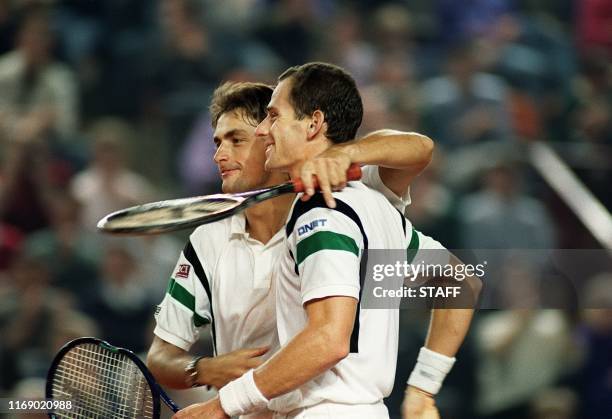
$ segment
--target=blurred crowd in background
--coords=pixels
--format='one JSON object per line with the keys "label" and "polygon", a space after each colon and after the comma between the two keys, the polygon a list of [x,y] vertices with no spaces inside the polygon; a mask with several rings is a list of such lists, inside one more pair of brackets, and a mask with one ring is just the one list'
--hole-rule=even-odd
{"label": "blurred crowd in background", "polygon": [[[41,397],[46,370],[57,348],[74,337],[92,335],[142,354],[152,339],[153,309],[161,299],[186,235],[111,239],[95,232],[96,221],[113,210],[148,201],[220,191],[207,105],[214,88],[225,79],[273,82],[286,67],[310,61],[329,61],[342,66],[355,76],[363,96],[365,111],[361,134],[384,127],[421,132],[433,138],[437,146],[433,163],[413,184],[408,215],[415,226],[451,248],[521,249],[602,248],[599,243],[525,159],[525,147],[538,140],[550,144],[608,210],[612,207],[612,0],[353,0],[152,0],[58,1],[0,0],[0,397]],[[482,310],[438,399],[443,418],[537,419],[612,418],[612,310]],[[396,388],[388,402],[393,418],[398,417],[404,385],[426,333],[427,313],[402,310],[402,334]],[[530,261],[517,260],[501,277],[509,300],[525,298],[529,291],[512,292],[539,275]],[[585,270],[590,307],[612,307],[611,274]]]}

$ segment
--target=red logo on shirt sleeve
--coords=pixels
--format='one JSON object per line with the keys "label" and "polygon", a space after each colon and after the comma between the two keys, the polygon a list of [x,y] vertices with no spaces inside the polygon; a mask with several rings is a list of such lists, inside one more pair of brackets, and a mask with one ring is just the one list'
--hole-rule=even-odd
{"label": "red logo on shirt sleeve", "polygon": [[190,272],[191,266],[188,264],[182,264],[178,266],[178,269],[176,273],[175,274],[176,277],[184,278],[188,278]]}

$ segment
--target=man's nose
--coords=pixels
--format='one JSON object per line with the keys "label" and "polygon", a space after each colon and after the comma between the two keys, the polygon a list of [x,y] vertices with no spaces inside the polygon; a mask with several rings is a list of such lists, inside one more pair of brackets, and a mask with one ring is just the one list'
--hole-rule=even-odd
{"label": "man's nose", "polygon": [[223,161],[227,161],[228,159],[228,155],[227,148],[221,143],[217,149],[214,155],[214,160],[217,164]]}
{"label": "man's nose", "polygon": [[267,117],[262,121],[260,122],[255,131],[256,136],[267,136],[269,133],[269,118]]}

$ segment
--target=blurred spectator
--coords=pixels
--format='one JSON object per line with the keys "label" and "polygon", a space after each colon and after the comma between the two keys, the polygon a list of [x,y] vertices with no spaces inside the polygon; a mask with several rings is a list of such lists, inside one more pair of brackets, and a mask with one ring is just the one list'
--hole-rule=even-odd
{"label": "blurred spectator", "polygon": [[91,282],[95,279],[99,250],[99,238],[92,233],[84,229],[81,219],[81,204],[68,193],[57,191],[50,200],[50,228],[36,232],[28,237],[25,247],[25,253],[30,256],[44,261],[53,276],[52,282],[54,286],[68,290],[83,300],[92,291]]}
{"label": "blurred spectator", "polygon": [[[233,47],[234,34],[211,31],[204,23],[204,11],[200,0],[160,0],[159,5],[159,21],[161,38],[152,43],[150,54],[153,58],[152,68],[149,73],[148,87],[150,98],[159,105],[163,116],[167,118],[170,134],[168,140],[172,145],[169,161],[173,166],[176,162],[175,157],[197,117],[207,108],[210,96],[222,77],[236,62],[239,46]],[[221,43],[224,48],[216,48]]]}
{"label": "blurred spectator", "polygon": [[[540,391],[555,383],[566,374],[575,363],[572,356],[569,325],[561,311],[551,310],[514,309],[516,310],[494,312],[480,319],[476,325],[475,334],[480,352],[477,365],[478,370],[479,394],[478,409],[485,418],[505,419],[528,418],[530,400]],[[512,301],[513,307],[524,307],[524,302]]]}
{"label": "blurred spectator", "polygon": [[542,139],[544,125],[555,139],[564,137],[567,130],[565,113],[570,96],[572,76],[576,69],[574,53],[571,48],[571,41],[556,19],[550,15],[536,14],[528,15],[518,12],[501,14],[478,39],[479,51],[486,68],[504,78],[513,89],[510,105],[514,115],[513,126],[516,133],[520,138]]}
{"label": "blurred spectator", "polygon": [[154,194],[153,189],[146,179],[130,170],[127,166],[127,157],[126,148],[133,134],[129,125],[119,119],[107,118],[96,122],[91,130],[93,145],[92,161],[87,168],[73,179],[71,187],[73,195],[83,204],[83,224],[86,229],[95,230],[98,221],[106,215],[113,211],[152,200]]}
{"label": "blurred spectator", "polygon": [[78,123],[77,87],[71,69],[54,60],[52,55],[53,39],[48,12],[44,9],[34,7],[24,18],[19,30],[17,46],[15,50],[0,57],[0,135],[3,141],[28,141],[45,139],[51,136],[58,140],[65,142],[72,140]]}
{"label": "blurred spectator", "polygon": [[145,281],[143,276],[146,272],[142,268],[133,252],[124,245],[112,243],[106,247],[100,269],[94,296],[89,302],[83,305],[83,310],[98,322],[102,339],[107,340],[117,346],[128,348],[135,352],[142,352],[146,347],[148,329],[145,327],[153,314],[154,305],[149,302]]}
{"label": "blurred spectator", "polygon": [[22,232],[29,233],[48,226],[47,202],[51,194],[51,168],[49,163],[48,150],[44,145],[35,143],[12,143],[7,146],[0,167],[0,218],[4,222],[13,226]]}
{"label": "blurred spectator", "polygon": [[449,147],[464,146],[484,141],[497,141],[511,139],[512,135],[508,110],[508,93],[506,85],[503,80],[490,74],[479,72],[473,44],[465,44],[454,49],[449,55],[446,74],[424,82],[421,93],[425,131],[442,144]]}
{"label": "blurred spectator", "polygon": [[372,21],[377,50],[386,55],[391,54],[400,55],[413,49],[414,45],[412,37],[413,33],[412,22],[413,18],[409,10],[402,5],[390,3],[382,6],[375,12]]}
{"label": "blurred spectator", "polygon": [[348,9],[343,9],[336,14],[330,24],[335,29],[324,35],[327,37],[324,50],[319,53],[323,60],[334,61],[351,73],[359,85],[363,85],[367,83],[371,80],[372,74],[377,64],[376,59],[376,48],[369,42],[365,38],[364,24],[360,15]]}
{"label": "blurred spectator", "polygon": [[550,249],[555,247],[556,241],[553,224],[544,206],[537,200],[526,195],[523,191],[523,181],[517,169],[509,166],[501,165],[489,170],[484,176],[483,187],[480,191],[466,196],[460,206],[458,212],[460,219],[462,243],[465,248],[476,249],[520,249],[524,248],[543,249]]}
{"label": "blurred spectator", "polygon": [[316,49],[316,30],[321,21],[317,15],[322,2],[303,0],[280,0],[274,4],[273,9],[269,13],[266,20],[262,21],[260,26],[255,32],[255,36],[260,39],[281,57],[288,66],[298,65],[308,61]]}
{"label": "blurred spectator", "polygon": [[461,2],[457,2],[453,0],[437,0],[435,3],[440,39],[446,43],[451,43],[459,41],[464,41],[484,32],[495,22],[497,17],[510,10],[513,2],[512,0],[470,0]]}
{"label": "blurred spectator", "polygon": [[[410,56],[406,54],[388,53],[378,56],[378,64],[373,75],[372,84],[362,89],[364,100],[364,121],[361,128],[362,132],[378,129],[382,126],[408,131],[415,130],[419,124],[418,98],[416,93],[418,89],[414,77],[414,70]],[[381,108],[374,112],[366,106],[369,99],[373,99],[372,95],[376,97],[376,101],[380,102]]]}
{"label": "blurred spectator", "polygon": [[570,84],[572,71],[575,71],[574,56],[569,48],[570,39],[560,30],[559,24],[551,16],[528,16],[517,13],[506,13],[497,17],[486,33],[478,41],[488,67],[509,81],[511,85],[526,91],[540,100],[546,99],[545,94],[549,94],[556,90],[562,94],[566,94]]}
{"label": "blurred spectator", "polygon": [[237,32],[241,32],[247,34],[252,30],[257,18],[265,14],[265,0],[227,0],[221,3],[215,0],[203,0],[204,7],[206,11],[207,21],[214,22],[219,26],[231,26]]}
{"label": "blurred spectator", "polygon": [[7,276],[8,288],[1,295],[0,334],[3,338],[0,344],[2,379],[9,388],[19,379],[29,377],[44,377],[53,356],[57,350],[56,339],[64,334],[57,332],[58,327],[65,327],[78,321],[86,325],[85,333],[95,332],[92,322],[87,319],[79,320],[83,317],[73,311],[74,302],[70,295],[50,287],[50,271],[43,260],[23,257],[14,262]]}

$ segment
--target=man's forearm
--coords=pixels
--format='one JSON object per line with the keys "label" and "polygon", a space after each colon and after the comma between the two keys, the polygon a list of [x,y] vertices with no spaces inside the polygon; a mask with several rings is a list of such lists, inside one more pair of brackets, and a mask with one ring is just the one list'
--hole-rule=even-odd
{"label": "man's forearm", "polygon": [[[462,300],[457,300],[454,302],[464,308],[455,308],[451,309],[441,308],[432,310],[431,318],[425,346],[431,350],[449,357],[454,357],[465,338],[469,329],[474,313],[474,309],[477,305],[482,288],[482,279],[474,275],[470,275],[460,279],[454,278],[455,284],[461,287]],[[452,254],[449,262],[455,266],[464,265],[462,261]]]}
{"label": "man's forearm", "polygon": [[474,313],[474,309],[434,309],[431,316],[430,325],[425,345],[429,349],[436,352],[450,357],[454,357],[466,336]]}
{"label": "man's forearm", "polygon": [[185,367],[193,357],[187,352],[175,347],[168,351],[168,346],[164,345],[153,345],[147,356],[147,365],[159,383],[164,386],[175,389],[184,389],[189,388],[186,378]]}
{"label": "man's forearm", "polygon": [[345,349],[342,345],[336,343],[336,337],[327,335],[324,331],[306,328],[292,339],[282,350],[278,352],[261,367],[254,372],[255,382],[260,392],[268,399],[276,397],[294,390],[332,367],[348,355],[348,344]]}
{"label": "man's forearm", "polygon": [[[426,344],[419,352],[416,364],[408,379],[408,388],[407,399],[422,400],[422,396],[418,397],[411,393],[422,391],[430,398],[438,393],[446,376],[452,368],[456,360],[455,356],[467,333],[473,314],[473,309],[433,309]],[[408,412],[416,406],[407,406],[404,412]]]}
{"label": "man's forearm", "polygon": [[422,170],[431,160],[434,146],[432,140],[426,136],[420,134],[386,129],[372,132],[359,139],[332,146],[338,148],[347,153],[355,163],[376,165],[382,167],[403,170],[407,169]]}
{"label": "man's forearm", "polygon": [[[452,368],[456,360],[455,356],[466,336],[472,320],[482,286],[481,278],[474,276],[453,279],[460,285],[465,297],[462,302],[466,308],[459,309],[437,308],[432,311],[430,323],[425,345],[419,352],[416,365],[409,378],[407,400],[422,400],[422,396],[416,396],[413,392],[424,391],[430,397],[438,393],[446,376]],[[459,259],[451,255],[450,262],[455,265],[463,265]],[[414,414],[411,410],[416,407],[407,405],[404,412]]]}

